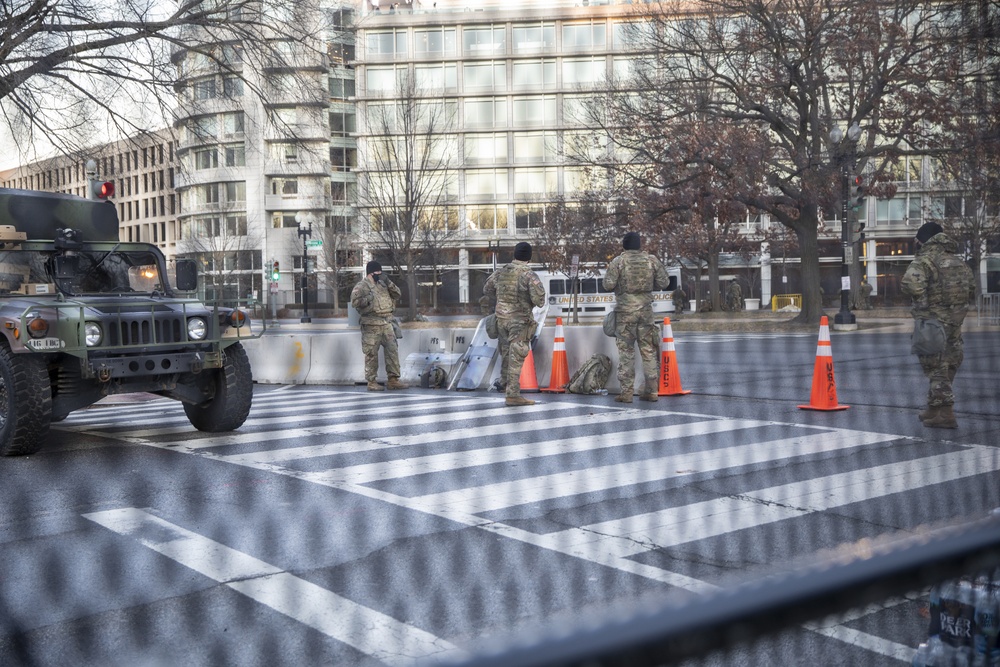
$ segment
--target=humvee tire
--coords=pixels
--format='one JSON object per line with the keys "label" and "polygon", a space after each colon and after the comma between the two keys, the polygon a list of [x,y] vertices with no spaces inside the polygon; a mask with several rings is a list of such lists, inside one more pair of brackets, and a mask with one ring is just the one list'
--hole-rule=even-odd
{"label": "humvee tire", "polygon": [[29,455],[37,452],[43,445],[48,432],[51,419],[52,399],[49,377],[44,361],[32,355],[14,355],[5,343],[0,345],[0,455],[7,456]]}
{"label": "humvee tire", "polygon": [[222,367],[213,371],[202,371],[197,380],[215,383],[213,399],[198,405],[184,403],[184,410],[191,424],[199,430],[207,432],[223,432],[237,429],[244,423],[250,411],[252,399],[252,374],[249,360],[245,350],[240,343],[234,343],[223,350],[224,361]]}

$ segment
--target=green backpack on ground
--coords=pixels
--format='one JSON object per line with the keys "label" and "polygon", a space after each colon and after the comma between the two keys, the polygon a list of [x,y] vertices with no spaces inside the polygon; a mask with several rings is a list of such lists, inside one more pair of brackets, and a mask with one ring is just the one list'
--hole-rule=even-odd
{"label": "green backpack on ground", "polygon": [[571,378],[567,389],[570,393],[579,394],[592,394],[597,393],[605,389],[611,369],[611,359],[606,355],[597,352],[589,359],[582,366]]}

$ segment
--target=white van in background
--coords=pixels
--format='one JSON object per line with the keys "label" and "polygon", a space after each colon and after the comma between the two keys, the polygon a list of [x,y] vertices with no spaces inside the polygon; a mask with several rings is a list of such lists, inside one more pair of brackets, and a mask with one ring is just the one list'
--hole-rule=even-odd
{"label": "white van in background", "polygon": [[[605,270],[586,270],[584,276],[577,279],[578,285],[576,299],[578,316],[581,321],[598,321],[614,309],[616,299],[614,293],[604,290],[602,283]],[[548,318],[559,316],[565,319],[573,315],[573,281],[561,272],[535,271],[545,288],[547,302],[549,306]],[[679,284],[681,271],[680,267],[667,267],[670,283],[666,290],[654,292],[653,311],[658,314],[675,312],[671,294]]]}

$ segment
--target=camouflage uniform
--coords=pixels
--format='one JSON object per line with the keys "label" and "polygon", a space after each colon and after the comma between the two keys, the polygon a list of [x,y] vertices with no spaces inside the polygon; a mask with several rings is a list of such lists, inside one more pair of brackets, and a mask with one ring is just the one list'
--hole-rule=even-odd
{"label": "camouflage uniform", "polygon": [[392,325],[392,317],[396,304],[402,295],[400,289],[383,274],[377,283],[365,276],[352,290],[351,303],[361,316],[360,321],[362,333],[362,348],[365,358],[365,376],[370,386],[375,383],[378,370],[378,350],[382,346],[387,376],[391,384],[399,379],[400,371],[397,340]]}
{"label": "camouflage uniform", "polygon": [[732,281],[727,289],[726,299],[727,303],[727,309],[732,312],[742,311],[742,291],[738,283]]}
{"label": "camouflage uniform", "polygon": [[956,254],[958,244],[944,233],[937,233],[921,246],[902,279],[901,290],[912,298],[912,314],[915,319],[936,318],[944,327],[947,339],[945,352],[935,355],[918,355],[924,374],[929,378],[928,412],[922,414],[925,424],[930,425],[925,417],[932,417],[944,407],[951,416],[954,402],[952,383],[964,356],[961,328],[967,313],[969,303],[975,296],[975,279],[972,271],[960,256]]}
{"label": "camouflage uniform", "polygon": [[862,281],[860,288],[860,308],[864,310],[872,309],[871,297],[873,290],[872,285],[866,281]]}
{"label": "camouflage uniform", "polygon": [[603,281],[603,289],[616,292],[616,343],[619,355],[618,376],[622,393],[618,398],[630,403],[634,389],[635,373],[635,346],[638,341],[645,383],[643,398],[654,401],[659,387],[659,366],[660,330],[652,310],[652,290],[665,290],[669,285],[669,277],[665,268],[660,260],[640,250],[625,250],[610,262]]}
{"label": "camouflage uniform", "polygon": [[536,326],[532,311],[533,307],[539,307],[545,304],[545,291],[541,281],[526,261],[514,260],[493,273],[488,279],[484,287],[484,295],[496,304],[495,310],[499,334],[498,339],[501,355],[501,381],[506,387],[506,397],[511,398],[520,396],[520,375],[524,361],[528,354]]}
{"label": "camouflage uniform", "polygon": [[682,290],[684,289],[678,287],[671,295],[675,311],[677,313],[682,313],[687,305],[687,294]]}

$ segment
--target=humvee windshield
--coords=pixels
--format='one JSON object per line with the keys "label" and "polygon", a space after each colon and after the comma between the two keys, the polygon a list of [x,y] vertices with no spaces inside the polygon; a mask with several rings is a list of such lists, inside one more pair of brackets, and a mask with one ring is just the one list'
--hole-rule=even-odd
{"label": "humvee windshield", "polygon": [[36,286],[55,284],[59,291],[72,295],[105,295],[126,293],[164,291],[164,282],[161,277],[157,258],[153,253],[141,251],[99,251],[77,250],[54,254],[34,251],[15,251],[0,252],[0,294],[33,294],[46,292]]}

